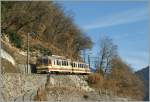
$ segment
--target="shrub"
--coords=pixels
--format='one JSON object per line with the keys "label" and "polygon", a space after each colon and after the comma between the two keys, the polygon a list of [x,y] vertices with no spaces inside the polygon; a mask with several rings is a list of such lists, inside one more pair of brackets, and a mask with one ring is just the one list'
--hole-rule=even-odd
{"label": "shrub", "polygon": [[87,79],[88,84],[92,86],[92,87],[99,88],[103,86],[104,80],[103,75],[102,75],[99,73],[96,73],[92,74],[88,76],[88,81]]}
{"label": "shrub", "polygon": [[16,34],[17,33],[11,32],[9,34],[9,39],[13,45],[17,47],[17,48],[21,48],[22,42],[21,37]]}
{"label": "shrub", "polygon": [[83,95],[84,100],[85,99],[88,99],[90,97],[87,95]]}

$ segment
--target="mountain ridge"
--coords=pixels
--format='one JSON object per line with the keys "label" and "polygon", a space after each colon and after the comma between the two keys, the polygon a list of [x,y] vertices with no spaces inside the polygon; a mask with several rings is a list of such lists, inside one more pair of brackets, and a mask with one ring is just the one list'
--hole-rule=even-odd
{"label": "mountain ridge", "polygon": [[144,85],[144,94],[145,92],[144,99],[142,100],[147,101],[149,100],[149,66],[148,66],[144,68],[142,68],[142,69],[135,72],[136,75],[143,81]]}

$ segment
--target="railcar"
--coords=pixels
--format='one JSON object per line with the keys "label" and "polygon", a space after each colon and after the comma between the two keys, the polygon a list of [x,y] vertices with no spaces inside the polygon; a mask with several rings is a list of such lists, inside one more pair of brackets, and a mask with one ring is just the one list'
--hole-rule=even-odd
{"label": "railcar", "polygon": [[68,59],[63,56],[51,55],[53,56],[43,56],[38,58],[37,61],[36,65],[37,73],[44,73],[42,72],[47,73],[72,73],[83,74],[87,74],[91,73],[90,68],[89,70],[89,65],[85,63],[77,61],[73,61],[70,59]]}

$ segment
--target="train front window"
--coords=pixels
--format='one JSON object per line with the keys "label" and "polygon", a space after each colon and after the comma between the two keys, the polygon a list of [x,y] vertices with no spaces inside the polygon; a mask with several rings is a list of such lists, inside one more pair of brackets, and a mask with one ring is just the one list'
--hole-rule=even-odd
{"label": "train front window", "polygon": [[68,66],[68,60],[66,63],[66,66]]}
{"label": "train front window", "polygon": [[48,59],[43,59],[43,62],[42,63],[46,65],[48,64]]}

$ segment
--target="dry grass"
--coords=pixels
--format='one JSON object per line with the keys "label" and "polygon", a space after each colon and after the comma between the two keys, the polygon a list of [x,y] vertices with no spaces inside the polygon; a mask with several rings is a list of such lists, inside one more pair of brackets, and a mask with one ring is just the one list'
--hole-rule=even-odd
{"label": "dry grass", "polygon": [[[112,93],[118,96],[125,97],[130,97],[135,100],[139,100],[138,101],[142,100],[143,94],[142,87],[143,87],[141,82],[135,77],[133,76],[135,75],[128,72],[128,74],[123,74],[122,75],[123,71],[120,76],[118,74],[111,76],[107,79],[104,79],[103,75],[99,74],[101,73],[96,73],[89,75],[88,80],[87,80],[89,85],[97,90],[108,90],[112,92],[114,92]],[[122,77],[124,78],[126,79],[122,79]],[[119,73],[119,71],[116,72]],[[126,76],[128,75],[129,77]],[[117,78],[114,78],[115,77]]]}
{"label": "dry grass", "polygon": [[89,85],[96,88],[103,87],[104,81],[104,79],[103,75],[102,75],[99,73],[95,73],[93,74],[92,74],[88,76],[88,80],[87,80]]}

